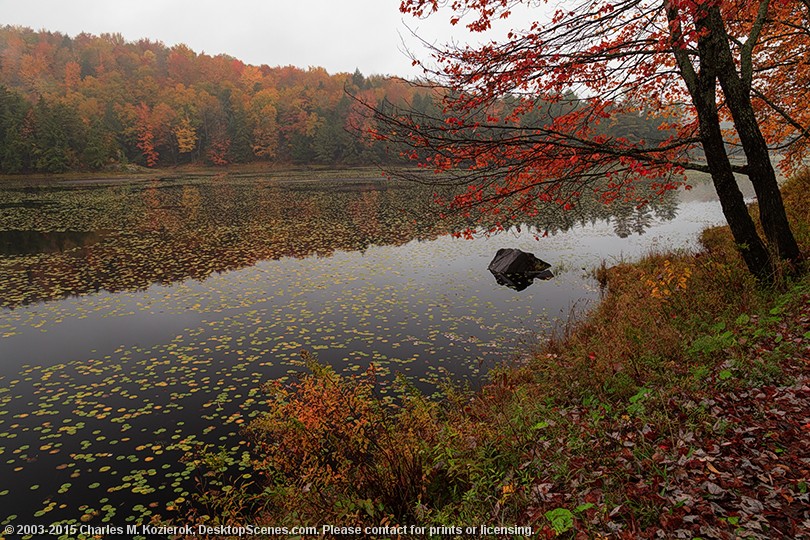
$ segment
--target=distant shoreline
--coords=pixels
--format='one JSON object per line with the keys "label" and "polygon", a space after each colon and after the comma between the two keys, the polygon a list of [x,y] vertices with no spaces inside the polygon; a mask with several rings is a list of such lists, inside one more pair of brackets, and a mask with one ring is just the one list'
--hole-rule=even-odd
{"label": "distant shoreline", "polygon": [[278,179],[350,179],[361,178],[365,179],[386,178],[382,169],[373,166],[353,167],[330,167],[326,166],[249,164],[233,164],[224,166],[185,166],[158,168],[150,168],[135,166],[125,170],[109,170],[47,174],[40,173],[32,174],[0,174],[0,182],[28,181],[32,182],[63,183],[100,183],[124,181],[155,180],[189,177],[226,175],[251,177],[255,176],[268,175]]}

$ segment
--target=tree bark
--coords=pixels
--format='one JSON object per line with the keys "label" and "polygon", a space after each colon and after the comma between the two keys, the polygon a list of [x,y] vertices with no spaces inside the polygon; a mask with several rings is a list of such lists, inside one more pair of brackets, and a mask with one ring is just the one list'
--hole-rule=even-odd
{"label": "tree bark", "polygon": [[734,240],[749,271],[761,282],[770,282],[773,276],[771,257],[755,226],[736,181],[723,139],[716,100],[717,70],[715,51],[705,38],[699,39],[698,46],[699,71],[695,70],[688,53],[682,45],[681,23],[678,8],[669,2],[665,7],[670,24],[673,50],[679,70],[689,92],[698,117],[700,137],[713,183]]}
{"label": "tree bark", "polygon": [[701,140],[714,186],[721,204],[723,212],[738,248],[749,271],[761,282],[769,282],[772,278],[772,262],[768,250],[757,232],[756,227],[750,215],[742,193],[737,184],[726,150],[720,127],[715,98],[715,78],[706,76],[702,69],[699,85],[699,95],[693,99],[698,115]]}
{"label": "tree bark", "polygon": [[[708,9],[707,17],[698,22],[699,26],[704,23],[708,32],[705,39],[707,53],[717,64],[717,78],[722,89],[747,160],[749,178],[754,188],[758,202],[760,221],[769,244],[774,248],[779,258],[788,261],[797,267],[801,259],[801,253],[790,227],[767,145],[759,127],[750,98],[750,83],[738,74],[731,51],[719,7],[713,6]],[[751,55],[750,51],[742,53]]]}

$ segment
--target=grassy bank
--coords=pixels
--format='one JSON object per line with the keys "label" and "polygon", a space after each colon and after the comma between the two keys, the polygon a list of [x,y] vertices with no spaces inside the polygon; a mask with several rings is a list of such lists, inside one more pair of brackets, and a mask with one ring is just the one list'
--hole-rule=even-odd
{"label": "grassy bank", "polygon": [[[199,464],[210,470],[193,519],[213,524],[261,523],[276,527],[328,524],[339,527],[414,525],[440,527],[450,538],[473,526],[505,527],[504,536],[519,536],[512,526],[531,526],[537,538],[800,538],[810,530],[810,423],[810,280],[778,276],[774,289],[760,289],[745,269],[725,228],[705,231],[700,254],[659,253],[636,262],[596,271],[605,293],[602,303],[582,322],[564,330],[525,363],[498,369],[482,392],[470,393],[448,388],[443,403],[428,401],[401,381],[396,399],[380,398],[374,372],[347,379],[311,360],[311,372],[291,386],[270,384],[271,408],[247,428],[253,442],[251,472],[223,482],[227,456],[198,456]],[[793,178],[784,188],[786,203],[804,254],[810,255],[810,173]]]}

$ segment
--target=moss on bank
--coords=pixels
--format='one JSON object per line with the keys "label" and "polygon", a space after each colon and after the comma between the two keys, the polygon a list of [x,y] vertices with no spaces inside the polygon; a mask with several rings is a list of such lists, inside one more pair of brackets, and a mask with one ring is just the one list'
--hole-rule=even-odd
{"label": "moss on bank", "polygon": [[[810,279],[779,278],[775,288],[761,290],[745,269],[725,228],[705,231],[701,253],[662,253],[598,272],[606,293],[601,304],[586,319],[552,340],[523,365],[504,366],[491,374],[490,384],[475,394],[449,389],[442,404],[427,401],[402,383],[397,401],[378,398],[373,372],[357,378],[342,378],[329,369],[317,366],[292,387],[275,387],[271,410],[248,428],[255,447],[251,480],[201,495],[197,518],[213,523],[265,523],[276,527],[325,524],[350,527],[403,524],[440,527],[495,526],[531,526],[537,538],[799,538],[810,529],[808,414],[810,407]],[[810,172],[793,178],[783,189],[794,230],[807,257],[810,244]]]}

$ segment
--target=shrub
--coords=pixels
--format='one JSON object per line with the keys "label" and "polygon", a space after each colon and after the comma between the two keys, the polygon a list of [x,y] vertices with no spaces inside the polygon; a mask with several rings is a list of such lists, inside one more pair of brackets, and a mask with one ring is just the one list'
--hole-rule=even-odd
{"label": "shrub", "polygon": [[374,394],[377,383],[373,364],[363,375],[350,378],[342,377],[329,367],[319,364],[305,351],[303,355],[311,372],[289,387],[274,381],[266,388],[271,392],[269,411],[251,423],[247,432],[256,445],[254,468],[266,475],[267,487],[265,491],[271,500],[269,507],[276,523],[291,522],[298,525],[328,522],[337,525],[377,524],[388,521],[412,522],[431,485],[430,471],[426,464],[426,448],[436,436],[435,406],[400,385],[397,400],[385,400]]}

